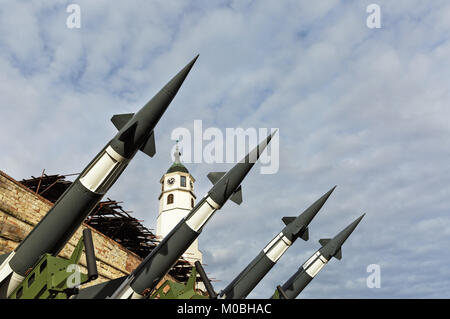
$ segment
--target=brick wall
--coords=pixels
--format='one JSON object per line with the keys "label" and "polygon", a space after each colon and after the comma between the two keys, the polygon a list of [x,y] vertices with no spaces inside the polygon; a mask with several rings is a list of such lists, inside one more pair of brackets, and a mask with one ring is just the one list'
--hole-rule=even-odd
{"label": "brick wall", "polygon": [[[49,201],[33,192],[0,170],[0,254],[7,253],[15,249],[18,245],[49,210],[53,204]],[[85,285],[88,286],[93,285],[110,279],[114,279],[130,273],[142,260],[139,256],[129,251],[116,242],[94,229],[87,225],[83,224],[76,232],[58,256],[69,258],[82,234],[83,228],[91,228],[97,260],[97,266],[99,274],[99,279]],[[85,264],[86,265],[84,253],[79,261],[85,273],[86,271]],[[174,280],[170,276],[166,276],[163,281],[166,279]]]}

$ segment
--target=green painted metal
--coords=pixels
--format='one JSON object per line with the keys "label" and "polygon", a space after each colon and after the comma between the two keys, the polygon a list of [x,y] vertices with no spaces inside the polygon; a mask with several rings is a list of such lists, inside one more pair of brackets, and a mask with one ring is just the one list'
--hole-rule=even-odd
{"label": "green painted metal", "polygon": [[69,259],[53,256],[50,254],[45,254],[31,271],[27,275],[21,284],[13,292],[8,299],[68,299],[72,294],[76,293],[77,289],[68,286],[77,276],[80,283],[84,283],[88,281],[88,277],[86,274],[79,272],[75,274],[84,247],[83,238],[81,238],[78,243]]}
{"label": "green painted metal", "polygon": [[[189,278],[186,284],[174,282],[167,280],[148,298],[153,299],[208,299],[209,297],[202,294],[196,291],[195,286],[197,275],[196,267],[192,267],[192,270]],[[168,292],[164,292],[167,288],[168,286],[169,288]]]}
{"label": "green painted metal", "polygon": [[275,289],[275,291],[272,297],[272,299],[282,299],[280,298],[280,294],[278,290],[278,289]]}

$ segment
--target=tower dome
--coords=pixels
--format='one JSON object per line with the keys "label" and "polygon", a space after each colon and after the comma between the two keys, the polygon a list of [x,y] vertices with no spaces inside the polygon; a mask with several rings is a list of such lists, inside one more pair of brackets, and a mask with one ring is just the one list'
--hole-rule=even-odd
{"label": "tower dome", "polygon": [[179,152],[178,145],[178,141],[177,139],[176,149],[174,153],[175,159],[174,163],[173,163],[167,171],[166,173],[180,172],[189,173],[188,169],[182,164],[180,159],[181,153]]}

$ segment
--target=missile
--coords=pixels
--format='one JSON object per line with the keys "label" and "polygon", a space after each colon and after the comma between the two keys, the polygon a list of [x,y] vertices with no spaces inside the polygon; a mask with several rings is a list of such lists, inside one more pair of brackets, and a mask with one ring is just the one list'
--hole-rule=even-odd
{"label": "missile", "polygon": [[[206,223],[210,220],[214,213],[222,207],[229,198],[240,205],[242,198],[241,183],[271,139],[276,131],[265,139],[230,170],[226,173],[222,172],[209,173],[208,177],[214,185],[205,196],[164,238],[158,245],[127,278],[121,280],[121,284],[117,287],[118,279],[115,283],[107,284],[101,284],[81,290],[76,299],[95,298],[101,298],[122,299],[141,299],[147,297],[165,275],[200,234]],[[107,296],[105,291],[115,290]]]}
{"label": "missile", "polygon": [[[289,299],[295,299],[300,293],[328,262],[333,257],[334,257],[341,261],[342,255],[341,248],[343,244],[361,221],[365,214],[359,217],[332,239],[320,239],[319,242],[322,246],[319,250],[306,261],[293,276],[292,276],[280,287],[278,287],[278,298]],[[277,292],[271,298],[276,298]]]}
{"label": "missile", "polygon": [[155,153],[154,128],[178,91],[199,55],[190,62],[176,75],[144,106],[136,113],[114,115],[111,119],[118,132],[113,138],[87,166],[79,176],[63,194],[44,217],[14,251],[10,253],[0,266],[0,298],[6,298],[20,283],[24,278],[26,274],[36,263],[43,254],[48,253],[57,255],[85,219],[119,177],[139,149],[152,158]]}
{"label": "missile", "polygon": [[248,265],[229,285],[220,292],[219,298],[224,299],[242,299],[246,297],[272,268],[286,251],[295,241],[299,237],[306,241],[309,239],[309,233],[308,226],[327,200],[336,187],[336,185],[297,217],[283,217],[282,220],[286,225],[283,229]]}

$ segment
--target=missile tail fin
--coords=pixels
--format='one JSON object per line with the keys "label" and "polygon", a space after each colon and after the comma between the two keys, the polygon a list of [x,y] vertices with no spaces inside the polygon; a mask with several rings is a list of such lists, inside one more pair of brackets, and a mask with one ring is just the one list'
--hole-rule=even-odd
{"label": "missile tail fin", "polygon": [[134,123],[134,124],[129,127],[119,136],[119,140],[123,142],[128,142],[133,140],[137,126],[137,122]]}
{"label": "missile tail fin", "polygon": [[153,157],[154,156],[156,152],[155,139],[154,135],[154,131],[152,131],[152,132],[147,140],[144,144],[140,149],[141,151],[151,157]]}
{"label": "missile tail fin", "polygon": [[297,218],[295,217],[283,217],[282,220],[283,222],[286,226],[292,222]]}
{"label": "missile tail fin", "polygon": [[114,115],[111,119],[111,121],[118,130],[119,130],[124,127],[127,122],[134,116],[134,113],[127,113],[125,114],[118,114]]}
{"label": "missile tail fin", "polygon": [[326,245],[330,240],[331,242],[331,239],[319,239],[319,243],[323,246],[322,247]]}
{"label": "missile tail fin", "polygon": [[239,186],[234,193],[230,196],[230,200],[231,200],[237,204],[240,205],[242,202],[242,191],[241,186]]}
{"label": "missile tail fin", "polygon": [[342,251],[340,247],[333,256],[334,257],[339,260],[343,259],[342,258]]}
{"label": "missile tail fin", "polygon": [[300,238],[304,240],[304,241],[308,241],[309,239],[309,228],[305,228],[307,229],[305,230]]}
{"label": "missile tail fin", "polygon": [[208,178],[214,186],[223,176],[224,176],[226,172],[209,172],[207,176]]}
{"label": "missile tail fin", "polygon": [[277,287],[276,293],[277,291],[278,295],[278,298],[275,299],[290,299],[287,295],[283,289],[279,284]]}

